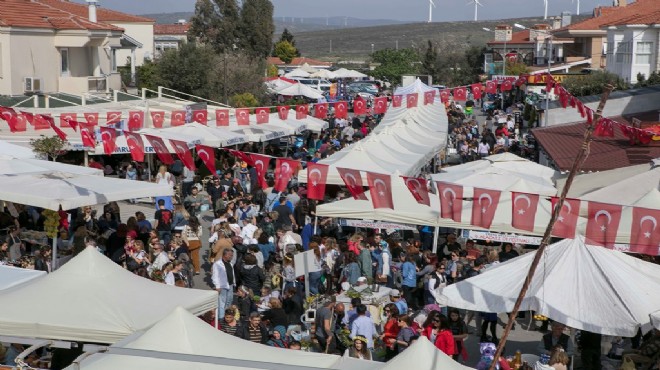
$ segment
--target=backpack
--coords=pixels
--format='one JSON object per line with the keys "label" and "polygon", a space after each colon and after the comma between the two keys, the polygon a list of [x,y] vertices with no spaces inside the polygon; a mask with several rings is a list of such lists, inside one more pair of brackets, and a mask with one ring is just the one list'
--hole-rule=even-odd
{"label": "backpack", "polygon": [[266,196],[266,200],[264,208],[269,212],[273,210],[273,206],[278,199],[279,201],[280,193],[278,192],[273,191],[272,193],[271,193]]}

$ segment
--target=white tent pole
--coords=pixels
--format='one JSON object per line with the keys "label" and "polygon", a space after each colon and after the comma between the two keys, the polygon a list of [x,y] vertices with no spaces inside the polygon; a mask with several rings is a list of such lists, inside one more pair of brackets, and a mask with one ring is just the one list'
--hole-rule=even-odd
{"label": "white tent pole", "polygon": [[317,227],[318,216],[315,216],[314,223],[313,235],[316,235]]}
{"label": "white tent pole", "polygon": [[56,266],[57,258],[57,236],[55,236],[54,238],[53,236],[52,249],[52,254],[51,271],[55,271],[58,266]]}
{"label": "white tent pole", "polygon": [[84,150],[84,166],[87,167],[88,167],[89,163],[89,159],[88,152],[87,150]]}
{"label": "white tent pole", "polygon": [[217,330],[218,328],[219,323],[218,321],[218,317],[219,311],[218,307],[216,307],[215,312],[214,326]]}
{"label": "white tent pole", "polygon": [[437,250],[439,234],[439,228],[437,225],[434,229],[434,233],[433,242],[432,252],[437,255]]}
{"label": "white tent pole", "polygon": [[303,265],[304,269],[305,283],[305,297],[309,297],[310,295],[309,275],[309,268],[307,256],[305,254],[303,261],[304,261]]}

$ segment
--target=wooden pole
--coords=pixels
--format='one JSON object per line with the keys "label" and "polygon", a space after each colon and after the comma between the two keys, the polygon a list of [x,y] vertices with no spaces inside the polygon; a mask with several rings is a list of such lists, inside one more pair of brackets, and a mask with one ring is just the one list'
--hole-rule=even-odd
{"label": "wooden pole", "polygon": [[592,134],[597,122],[602,116],[602,112],[608,99],[610,94],[614,87],[608,83],[605,88],[600,100],[597,110],[594,114],[592,124],[588,126],[584,133],[584,138],[581,149],[575,158],[569,173],[564,187],[556,205],[552,212],[551,217],[533,261],[531,265],[527,276],[515,303],[504,332],[497,347],[496,353],[493,360],[490,365],[489,370],[494,370],[498,360],[501,356],[508,337],[523,300],[531,283],[537,267],[550,239],[552,230],[562,208],[564,202],[575,176],[583,165],[590,152],[589,146],[592,139]]}

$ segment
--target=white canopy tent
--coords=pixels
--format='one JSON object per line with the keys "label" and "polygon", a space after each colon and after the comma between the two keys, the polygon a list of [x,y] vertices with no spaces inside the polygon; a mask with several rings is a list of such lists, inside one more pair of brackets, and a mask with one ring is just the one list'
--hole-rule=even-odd
{"label": "white canopy tent", "polygon": [[555,196],[557,191],[553,184],[551,178],[545,178],[527,174],[523,172],[514,171],[510,171],[503,168],[491,167],[487,167],[473,171],[454,171],[446,173],[435,174],[431,176],[434,181],[442,181],[469,187],[482,187],[495,190],[514,192],[522,192],[535,194],[539,194],[545,196]]}
{"label": "white canopy tent", "polygon": [[369,76],[367,75],[362,73],[354,70],[350,70],[345,68],[341,68],[335,71],[334,72],[335,78],[365,78]]}
{"label": "white canopy tent", "polygon": [[274,78],[276,79],[269,80],[265,82],[267,89],[270,93],[275,93],[280,89],[291,86],[292,85],[296,83],[294,82],[290,82],[285,79],[279,78]]}
{"label": "white canopy tent", "polygon": [[[431,91],[439,91],[432,87],[425,84],[418,78],[411,84],[406,86],[398,87],[395,90],[394,95],[405,95],[415,93],[419,93],[423,94],[424,92]],[[423,101],[423,97],[421,95],[419,101]],[[440,97],[438,97],[436,93],[436,100]]]}
{"label": "white canopy tent", "polygon": [[93,168],[66,164],[62,163],[30,158],[18,158],[7,155],[0,155],[0,175],[43,174],[53,172],[53,171],[78,175],[82,175],[103,176],[103,171]]}
{"label": "white canopy tent", "polygon": [[439,369],[446,370],[474,370],[457,362],[440,350],[424,336],[420,336],[418,340],[405,350],[381,367],[380,370],[399,370],[409,368],[412,366],[417,370],[435,370]]}
{"label": "white canopy tent", "polygon": [[86,249],[61,268],[34,282],[15,289],[0,292],[0,304],[3,314],[0,318],[0,333],[5,336],[74,341],[89,343],[113,343],[138,330],[145,329],[166,316],[177,306],[183,307],[197,316],[217,307],[217,291],[179,288],[155,282],[130,273],[91,247]]}
{"label": "white canopy tent", "polygon": [[[580,196],[580,199],[590,201],[628,205],[636,205],[643,206],[639,203],[650,193],[657,193],[660,189],[660,166],[638,174],[630,176],[617,182],[606,184],[601,188]],[[655,203],[647,202],[651,208],[656,208],[660,207],[660,203]]]}
{"label": "white canopy tent", "polygon": [[271,128],[266,125],[261,125],[237,126],[233,125],[235,126],[229,128],[229,130],[235,133],[245,136],[249,142],[264,142],[286,136],[292,135],[291,131],[270,126]]}
{"label": "white canopy tent", "polygon": [[33,282],[38,278],[44,277],[47,275],[45,271],[26,269],[0,265],[0,291],[2,291],[14,287]]}
{"label": "white canopy tent", "polygon": [[160,132],[166,132],[166,133],[183,137],[200,137],[201,144],[213,147],[220,147],[241,144],[248,142],[248,139],[243,135],[221,128],[215,128],[196,122],[185,124],[185,125],[166,128],[161,129]]}
{"label": "white canopy tent", "polygon": [[487,168],[494,168],[503,169],[517,173],[540,178],[552,185],[553,181],[559,174],[558,172],[549,167],[538,164],[529,160],[508,152],[506,153],[491,155],[480,160],[469,162],[459,165],[446,167],[442,168],[441,173],[448,172],[448,173],[459,172],[475,172]]}
{"label": "white canopy tent", "polygon": [[25,158],[23,159],[32,158],[36,158],[36,154],[34,153],[32,149],[23,146],[17,145],[0,139],[0,156],[10,156],[14,158]]}
{"label": "white canopy tent", "polygon": [[297,68],[289,72],[284,75],[285,77],[290,78],[300,77],[305,78],[309,77],[311,73],[306,71],[301,68]]}
{"label": "white canopy tent", "polygon": [[277,95],[292,96],[303,96],[312,99],[319,99],[323,98],[323,94],[319,91],[302,83],[297,83],[290,86],[277,90]]}
{"label": "white canopy tent", "polygon": [[[605,248],[586,245],[583,236],[576,239],[565,239],[548,247],[542,257],[520,309],[535,311],[574,328],[608,335],[633,337],[641,325],[643,332],[651,328],[649,315],[660,307],[660,266]],[[495,266],[476,276],[446,287],[440,293],[448,306],[486,312],[508,312],[512,310],[535,254],[529,253]]]}
{"label": "white canopy tent", "polygon": [[[581,196],[595,191],[609,185],[637,175],[653,169],[660,166],[660,163],[656,163],[651,160],[649,163],[638,165],[624,167],[605,171],[590,173],[586,173],[580,174],[575,177],[568,194],[569,198],[577,198]],[[565,184],[567,178],[563,176],[555,181],[560,192]]]}
{"label": "white canopy tent", "polygon": [[650,317],[652,324],[656,329],[660,330],[660,310],[658,310],[650,315]]}
{"label": "white canopy tent", "polygon": [[[295,120],[295,112],[289,112],[289,115],[286,120],[280,119],[278,113],[270,113],[268,123],[269,127],[273,127],[280,128],[286,130],[293,130],[293,134],[297,134],[302,132],[308,129],[306,121],[300,120]],[[258,127],[262,125],[257,125]]]}
{"label": "white canopy tent", "polygon": [[330,70],[322,69],[310,74],[310,77],[313,78],[333,79],[334,79],[338,78],[336,74]]}

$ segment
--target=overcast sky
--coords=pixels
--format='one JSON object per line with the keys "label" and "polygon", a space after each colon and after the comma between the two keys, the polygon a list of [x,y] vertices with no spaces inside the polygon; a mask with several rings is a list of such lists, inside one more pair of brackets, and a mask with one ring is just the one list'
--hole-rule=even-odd
{"label": "overcast sky", "polygon": [[[275,17],[306,17],[347,16],[366,19],[389,19],[411,21],[425,21],[428,17],[429,0],[272,0],[275,7]],[[543,15],[543,0],[479,0],[483,5],[479,10],[479,19],[496,19]],[[193,11],[195,0],[99,0],[102,6],[112,9],[135,14]],[[472,0],[433,0],[437,6],[433,12],[433,21],[447,21],[472,20],[474,15],[474,5],[466,5]],[[576,9],[576,0],[549,0],[548,15],[558,15],[562,11],[570,11],[575,15]],[[611,5],[612,0],[580,0],[580,13],[590,12],[596,5]],[[84,0],[74,0],[78,2],[84,2]]]}

